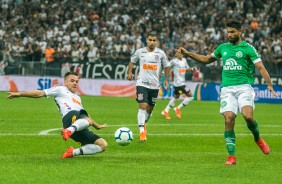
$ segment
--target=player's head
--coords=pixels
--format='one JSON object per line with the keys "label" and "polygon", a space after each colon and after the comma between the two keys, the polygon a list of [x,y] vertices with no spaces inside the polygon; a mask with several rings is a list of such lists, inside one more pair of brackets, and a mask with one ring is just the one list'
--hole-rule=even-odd
{"label": "player's head", "polygon": [[178,59],[182,59],[183,57],[183,55],[180,49],[180,47],[177,47],[175,51],[176,52],[176,56]]}
{"label": "player's head", "polygon": [[157,33],[154,31],[150,31],[152,32],[149,32],[146,38],[147,46],[150,50],[154,50],[156,46],[157,47],[159,43],[159,41],[157,37]]}
{"label": "player's head", "polygon": [[69,89],[68,90],[74,93],[76,92],[77,88],[78,81],[79,79],[79,75],[75,72],[67,72],[64,77],[64,82],[65,86]]}
{"label": "player's head", "polygon": [[242,32],[241,23],[237,21],[231,21],[226,24],[227,29],[228,39],[231,43],[236,44],[240,42],[241,40],[241,34]]}

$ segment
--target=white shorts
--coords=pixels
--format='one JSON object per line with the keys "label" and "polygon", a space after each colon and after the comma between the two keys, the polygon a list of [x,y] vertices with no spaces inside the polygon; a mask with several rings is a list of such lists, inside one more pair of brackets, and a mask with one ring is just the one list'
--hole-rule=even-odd
{"label": "white shorts", "polygon": [[254,104],[255,94],[254,90],[251,85],[247,84],[243,84],[245,85],[230,86],[221,88],[220,99],[220,112],[221,114],[225,112],[230,111],[236,114],[237,116],[238,110],[241,114],[241,111],[242,107],[247,106],[252,106],[254,110],[255,106]]}

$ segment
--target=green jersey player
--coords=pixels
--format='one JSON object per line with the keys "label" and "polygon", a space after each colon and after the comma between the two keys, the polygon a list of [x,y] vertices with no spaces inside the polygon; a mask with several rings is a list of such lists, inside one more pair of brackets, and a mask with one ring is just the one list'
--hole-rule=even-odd
{"label": "green jersey player", "polygon": [[251,85],[254,81],[253,73],[255,68],[257,68],[266,82],[269,91],[275,96],[277,96],[272,86],[270,78],[255,48],[247,42],[243,41],[241,37],[242,31],[240,22],[232,21],[226,24],[228,38],[229,42],[219,45],[212,54],[205,56],[189,52],[183,48],[178,49],[185,55],[186,55],[192,59],[205,64],[211,63],[221,58],[223,64],[222,79],[222,84],[220,98],[220,113],[224,116],[225,122],[225,129],[224,136],[226,143],[226,147],[229,154],[228,161],[224,164],[229,165],[236,164],[235,149],[235,145],[236,139],[234,129],[235,121],[238,111],[242,114],[247,124],[247,126],[252,133],[255,141],[265,155],[270,153],[270,149],[266,142],[260,137],[257,121],[253,118],[254,100],[254,91]]}

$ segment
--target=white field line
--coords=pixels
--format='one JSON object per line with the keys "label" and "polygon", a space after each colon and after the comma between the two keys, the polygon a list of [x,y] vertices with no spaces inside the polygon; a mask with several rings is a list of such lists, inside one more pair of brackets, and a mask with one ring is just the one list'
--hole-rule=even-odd
{"label": "white field line", "polygon": [[[42,131],[37,134],[21,133],[0,133],[0,136],[47,136],[45,135],[52,136],[59,136],[59,134],[49,134],[50,132],[57,131],[61,130],[63,128],[52,128],[54,129],[50,129]],[[150,134],[149,132],[148,136],[221,136],[224,134],[220,133],[212,133],[214,134],[206,133],[201,134],[197,133],[160,133],[162,134],[154,133]],[[208,126],[222,126],[222,124],[175,124],[171,123],[173,124],[150,124],[150,126],[171,126],[169,127],[176,126]],[[128,124],[126,125],[108,125],[108,127],[125,127],[123,126],[130,127],[134,127],[137,125],[135,124]],[[260,125],[260,127],[264,127],[277,128],[282,127],[282,125]],[[263,136],[282,136],[282,134],[277,134],[273,133],[275,134],[260,134]],[[238,133],[235,135],[242,136],[250,136],[253,134],[242,134]],[[98,135],[105,136],[111,136],[114,134],[100,134]],[[235,125],[238,126],[247,126],[245,125]]]}
{"label": "white field line", "polygon": [[[218,133],[210,134],[203,134],[191,133],[183,134],[185,133],[173,134],[169,134],[165,133],[161,134],[155,133],[148,133],[148,136],[162,136],[179,137],[212,137],[223,136],[223,133],[219,134]],[[62,136],[59,134],[32,134],[14,133],[0,133],[0,137],[5,137],[5,136],[9,137],[9,136],[13,137],[22,136],[26,137],[39,136]],[[282,136],[282,134],[261,134],[261,136],[279,137]],[[236,133],[236,136],[252,136],[252,134],[244,134]],[[99,136],[114,136],[114,134],[99,134]]]}

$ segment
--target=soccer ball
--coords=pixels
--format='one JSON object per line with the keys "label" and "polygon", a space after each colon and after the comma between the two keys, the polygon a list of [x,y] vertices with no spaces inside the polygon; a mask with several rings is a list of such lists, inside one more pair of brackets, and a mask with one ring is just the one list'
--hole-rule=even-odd
{"label": "soccer ball", "polygon": [[118,129],[117,129],[115,133],[115,141],[120,145],[125,146],[132,142],[133,140],[133,134],[129,128],[123,127]]}

